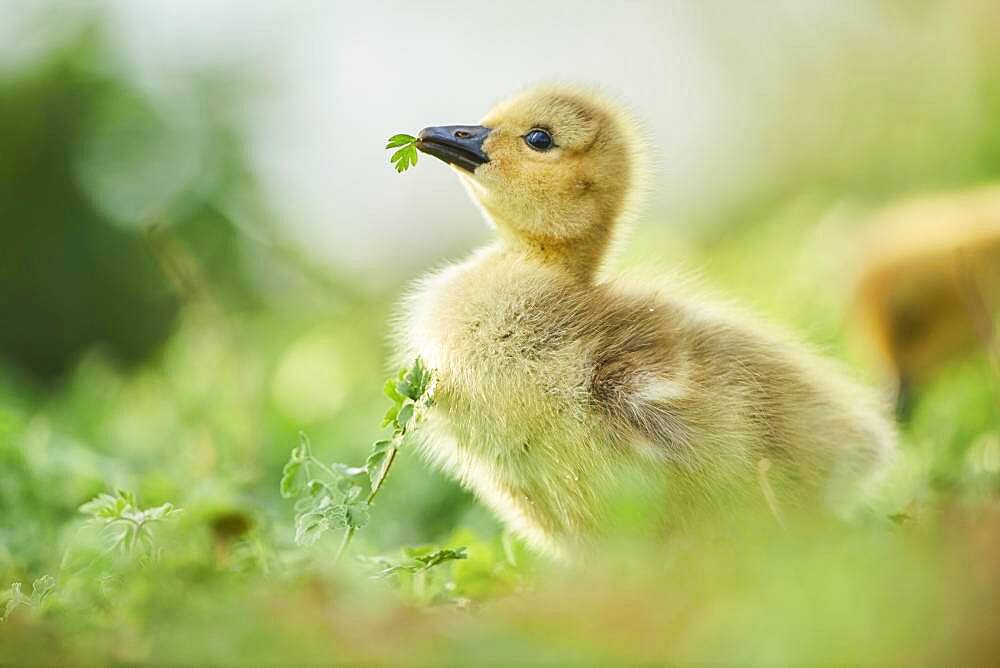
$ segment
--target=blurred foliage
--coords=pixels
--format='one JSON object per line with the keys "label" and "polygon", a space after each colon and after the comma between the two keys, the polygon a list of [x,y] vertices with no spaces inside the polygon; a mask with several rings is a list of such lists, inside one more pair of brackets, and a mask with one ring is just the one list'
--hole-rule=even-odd
{"label": "blurred foliage", "polygon": [[[980,355],[949,368],[926,388],[904,432],[899,464],[873,510],[848,522],[791,514],[779,528],[770,515],[747,514],[664,542],[645,539],[641,499],[622,499],[623,530],[599,557],[575,567],[540,561],[507,535],[469,495],[430,470],[405,446],[346,559],[334,564],[341,533],[322,531],[312,545],[296,544],[295,512],[279,491],[282,472],[302,430],[311,436],[310,455],[321,461],[365,461],[383,415],[384,333],[394,293],[378,294],[311,264],[273,234],[241,149],[241,131],[223,112],[231,78],[192,73],[184,107],[140,90],[115,68],[100,31],[90,28],[0,84],[0,412],[0,653],[0,662],[17,664],[178,663],[572,664],[599,665],[624,663],[829,664],[995,663],[1000,651],[995,621],[1000,593],[1000,434],[997,378]],[[806,170],[789,158],[752,197],[718,202],[734,221],[722,234],[670,240],[652,225],[638,229],[625,267],[652,249],[660,260],[703,269],[706,279],[839,356],[849,356],[842,319],[849,284],[843,273],[866,209],[843,191],[890,193],[904,177],[865,171],[864,184]],[[997,176],[1000,108],[997,49],[981,61],[993,132],[965,162],[922,167],[976,182]],[[880,150],[871,163],[883,166],[900,157]],[[64,379],[43,390],[26,376]],[[240,215],[260,221],[249,236]]]}
{"label": "blurred foliage", "polygon": [[134,365],[154,354],[175,328],[181,303],[201,278],[189,274],[194,265],[211,275],[212,283],[234,298],[248,299],[251,289],[243,272],[235,227],[218,206],[235,186],[245,186],[248,172],[235,135],[221,107],[197,80],[181,110],[164,108],[116,71],[104,50],[104,39],[96,25],[90,25],[35,64],[0,78],[0,290],[0,360],[41,381],[58,380],[86,350],[99,345],[116,361]]}

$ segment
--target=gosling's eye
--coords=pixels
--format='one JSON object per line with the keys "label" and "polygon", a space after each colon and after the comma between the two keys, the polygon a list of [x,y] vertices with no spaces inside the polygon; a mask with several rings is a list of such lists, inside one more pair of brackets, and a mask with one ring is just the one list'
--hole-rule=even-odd
{"label": "gosling's eye", "polygon": [[524,137],[525,142],[531,147],[536,150],[543,151],[549,149],[553,144],[553,140],[549,133],[544,130],[538,129],[533,129],[527,133]]}

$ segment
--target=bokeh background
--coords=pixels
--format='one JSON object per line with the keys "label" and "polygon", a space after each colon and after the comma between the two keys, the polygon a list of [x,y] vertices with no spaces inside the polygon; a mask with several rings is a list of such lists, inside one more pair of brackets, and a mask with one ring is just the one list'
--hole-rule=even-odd
{"label": "bokeh background", "polygon": [[[882,519],[851,530],[816,519],[777,534],[766,517],[746,523],[721,546],[717,537],[666,547],[633,541],[584,580],[532,558],[466,493],[405,450],[351,552],[371,556],[425,543],[469,547],[470,558],[408,580],[372,582],[356,562],[333,564],[337,532],[309,548],[294,545],[294,505],[277,494],[282,467],[304,431],[323,460],[359,463],[381,431],[391,307],[418,274],[466,253],[491,235],[449,170],[428,159],[401,176],[388,165],[384,138],[435,124],[473,123],[498,101],[530,84],[552,80],[594,84],[628,104],[641,124],[653,163],[647,196],[613,268],[651,279],[680,271],[793,331],[890,396],[896,381],[877,344],[851,313],[882,211],[902,198],[988,186],[1000,177],[1000,6],[990,0],[955,3],[788,0],[769,2],[233,2],[221,1],[5,2],[0,3],[0,593],[0,605],[15,599],[11,585],[51,575],[57,583],[48,598],[19,605],[0,626],[0,661],[100,662],[377,660],[581,663],[666,660],[776,663],[996,659],[995,623],[1000,589],[1000,421],[990,296],[1000,283],[1000,252],[994,236],[979,268],[987,335],[980,329],[934,359],[901,423],[902,472],[883,500]],[[145,508],[169,502],[185,511],[157,534],[157,559],[122,559],[97,567],[72,558],[90,531],[79,505],[116,487],[133,491]],[[963,199],[950,218],[931,221],[939,228],[962,227]]]}

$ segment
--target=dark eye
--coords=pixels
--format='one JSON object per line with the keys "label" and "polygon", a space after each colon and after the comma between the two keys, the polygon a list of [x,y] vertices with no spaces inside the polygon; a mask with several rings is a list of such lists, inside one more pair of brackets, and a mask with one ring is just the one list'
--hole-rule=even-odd
{"label": "dark eye", "polygon": [[549,149],[553,144],[552,138],[549,133],[544,130],[538,129],[533,129],[524,136],[525,142],[531,147],[537,150],[542,151]]}

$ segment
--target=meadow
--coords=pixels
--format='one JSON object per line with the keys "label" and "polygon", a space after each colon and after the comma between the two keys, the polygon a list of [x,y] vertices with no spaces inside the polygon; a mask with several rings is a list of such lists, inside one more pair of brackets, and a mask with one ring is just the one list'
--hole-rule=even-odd
{"label": "meadow", "polygon": [[[623,493],[613,500],[620,528],[598,558],[574,565],[552,562],[521,545],[467,492],[421,461],[402,432],[391,469],[370,506],[367,470],[383,465],[387,445],[369,459],[373,443],[394,437],[383,415],[408,397],[385,395],[391,314],[410,280],[443,258],[407,258],[407,239],[394,239],[401,260],[375,278],[319,262],[280,234],[250,176],[239,134],[225,112],[229,89],[207,75],[194,86],[214,161],[196,183],[128,229],[108,222],[107,210],[80,194],[105,182],[78,178],[80,161],[94,174],[109,156],[133,159],[120,173],[148,164],[126,144],[107,147],[85,141],[105,119],[156,119],[155,108],[123,78],[95,72],[101,32],[81,32],[30,69],[4,76],[0,91],[0,291],[0,528],[0,664],[148,664],[589,665],[703,663],[750,665],[995,663],[1000,653],[1000,381],[987,350],[974,350],[946,366],[920,391],[911,416],[900,425],[899,459],[872,505],[847,520],[807,513],[745,513],[664,541],[649,537],[642,498]],[[953,147],[954,134],[923,134],[925,167],[890,173],[882,167],[913,156],[859,140],[835,155],[780,163],[747,195],[724,197],[686,226],[657,225],[664,212],[642,210],[612,267],[643,281],[679,272],[790,330],[876,386],[881,380],[850,318],[853,270],[871,212],[898,192],[990,182],[1000,170],[1000,78],[987,67],[979,89],[985,121],[964,131],[971,153]],[[233,193],[263,221],[249,232],[231,220]],[[168,150],[174,129],[165,126],[136,144]],[[95,306],[110,295],[124,306],[110,314]],[[78,116],[57,113],[68,100],[88,112]],[[61,315],[53,320],[37,304],[41,294]],[[133,303],[122,283],[148,290]],[[93,334],[104,321],[123,335]],[[65,146],[86,148],[79,160]],[[353,535],[339,559],[348,526]],[[385,137],[370,142],[378,155]]]}

